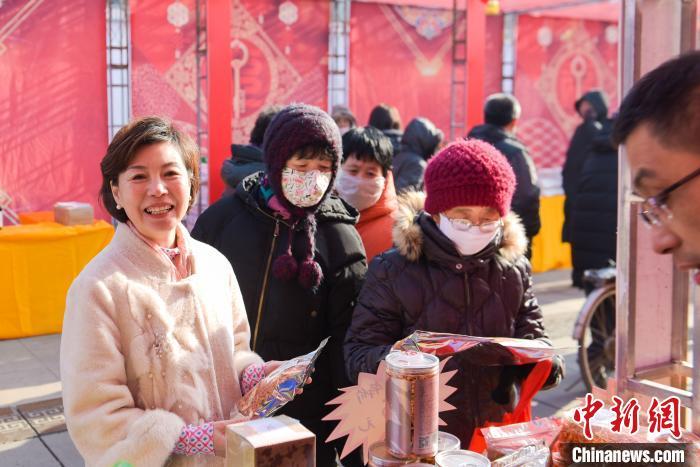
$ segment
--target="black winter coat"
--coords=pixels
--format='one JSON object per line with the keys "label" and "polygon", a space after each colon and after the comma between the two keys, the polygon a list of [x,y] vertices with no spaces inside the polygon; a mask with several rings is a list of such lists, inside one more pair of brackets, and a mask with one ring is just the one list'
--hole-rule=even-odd
{"label": "black winter coat", "polygon": [[265,165],[263,161],[263,154],[261,148],[251,144],[244,145],[232,144],[231,149],[232,154],[231,158],[224,161],[221,170],[221,176],[232,192],[240,182],[249,175],[265,169]]}
{"label": "black winter coat", "polygon": [[571,212],[577,194],[580,177],[586,158],[591,152],[594,140],[602,128],[602,124],[607,120],[608,109],[605,96],[599,91],[589,91],[576,101],[575,107],[578,110],[582,102],[586,101],[593,107],[597,114],[597,118],[586,118],[575,130],[567,150],[565,163],[562,172],[562,184],[565,195],[564,213],[565,217],[562,232],[562,241],[571,243]]}
{"label": "black winter coat", "polygon": [[397,155],[400,151],[401,141],[403,134],[400,130],[392,129],[388,129],[386,130],[382,130],[382,133],[387,137],[388,137],[391,142],[393,150],[393,156]]}
{"label": "black winter coat", "polygon": [[428,120],[423,118],[415,118],[407,126],[401,140],[401,148],[399,153],[394,155],[392,172],[394,176],[395,186],[397,192],[414,190],[419,191],[423,189],[424,179],[424,173],[427,166],[427,162],[436,150],[443,137],[443,133]]}
{"label": "black winter coat", "polygon": [[[338,389],[349,386],[343,359],[343,341],[351,320],[353,309],[367,269],[363,245],[354,225],[358,217],[357,211],[336,197],[328,197],[318,208],[315,259],[322,267],[324,279],[316,292],[304,289],[295,281],[280,281],[270,271],[272,260],[285,253],[290,228],[287,223],[277,218],[265,207],[259,192],[262,172],[246,178],[238,185],[235,194],[221,199],[206,210],[199,218],[192,232],[194,238],[214,246],[230,261],[241,289],[251,329],[251,348],[265,360],[285,360],[313,351],[324,337],[332,337],[316,364],[312,383],[280,412],[300,420],[303,424],[317,435],[317,466],[335,466],[333,448],[324,443],[334,424],[320,420],[331,411],[324,404],[339,394]],[[302,241],[301,235],[295,235],[295,241]]]}
{"label": "black winter coat", "polygon": [[[546,339],[541,310],[533,293],[530,265],[524,255],[526,241],[522,228],[514,216],[507,216],[502,239],[470,257],[461,256],[452,242],[442,234],[432,218],[422,210],[424,195],[411,192],[401,198],[394,234],[395,248],[375,257],[370,266],[365,284],[361,292],[344,347],[349,378],[355,380],[359,372],[374,372],[393,344],[418,329],[478,336],[499,336],[538,339]],[[497,390],[505,367],[474,366],[462,360],[458,354],[447,363],[446,370],[458,369],[450,384],[458,389],[447,401],[458,409],[442,413],[441,417],[447,424],[446,430],[460,438],[463,446],[467,447],[475,428],[489,421],[500,421],[506,411],[512,411],[516,403],[511,379],[508,387],[508,397],[500,404],[494,401],[492,393]],[[557,379],[562,371],[559,362],[551,380]]]}
{"label": "black winter coat", "polygon": [[540,206],[540,189],[537,184],[537,176],[535,166],[525,146],[517,139],[515,135],[497,126],[489,124],[484,124],[476,127],[471,130],[468,136],[472,138],[476,138],[490,143],[506,157],[514,171],[517,183],[511,206],[512,211],[519,216],[525,229],[526,236],[531,239],[539,232],[541,225],[539,210]]}
{"label": "black winter coat", "polygon": [[579,179],[578,187],[571,214],[571,238],[573,266],[576,271],[582,272],[588,269],[607,267],[616,257],[617,222],[618,152],[611,142],[612,121],[608,120],[604,123],[602,128],[593,142],[592,149],[584,164]]}

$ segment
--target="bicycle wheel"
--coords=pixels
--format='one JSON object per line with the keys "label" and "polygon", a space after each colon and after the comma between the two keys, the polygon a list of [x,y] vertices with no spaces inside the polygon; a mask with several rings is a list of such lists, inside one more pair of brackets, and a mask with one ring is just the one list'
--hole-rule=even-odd
{"label": "bicycle wheel", "polygon": [[611,284],[593,291],[589,296],[584,306],[588,310],[585,315],[584,328],[579,339],[579,363],[582,379],[589,392],[593,385],[603,388],[607,388],[607,379],[614,375],[615,363],[615,311],[616,307],[615,286]]}

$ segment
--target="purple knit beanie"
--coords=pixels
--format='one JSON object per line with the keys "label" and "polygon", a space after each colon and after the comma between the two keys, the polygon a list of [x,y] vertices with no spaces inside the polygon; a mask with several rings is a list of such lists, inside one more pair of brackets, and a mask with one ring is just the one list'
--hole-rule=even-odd
{"label": "purple knit beanie", "polygon": [[[263,155],[267,170],[267,177],[270,187],[278,200],[292,215],[293,226],[301,225],[304,237],[303,250],[296,253],[292,251],[294,227],[291,229],[286,253],[276,259],[273,264],[273,273],[278,279],[289,280],[296,278],[305,289],[316,289],[320,284],[323,277],[321,266],[314,259],[316,224],[315,212],[331,191],[339,166],[342,155],[342,139],[337,125],[327,113],[316,107],[303,104],[292,104],[281,110],[270,123],[265,133],[263,143]],[[328,189],[319,203],[311,207],[303,208],[294,205],[284,196],[281,184],[282,172],[288,160],[299,150],[310,145],[325,146],[333,156],[331,182]]]}
{"label": "purple knit beanie", "polygon": [[515,175],[508,161],[498,150],[488,143],[473,138],[455,142],[447,146],[430,160],[427,167],[424,180],[426,193],[425,210],[431,214],[438,214],[454,207],[467,205],[493,207],[503,218],[509,211],[516,184]]}

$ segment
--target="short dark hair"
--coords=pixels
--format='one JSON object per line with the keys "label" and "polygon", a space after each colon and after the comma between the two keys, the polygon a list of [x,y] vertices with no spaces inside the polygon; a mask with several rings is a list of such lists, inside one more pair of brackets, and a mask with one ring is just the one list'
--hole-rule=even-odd
{"label": "short dark hair", "polygon": [[378,163],[381,166],[383,175],[386,177],[387,173],[391,168],[392,163],[393,147],[390,140],[381,131],[371,126],[366,127],[357,127],[349,130],[342,136],[343,150],[343,163],[349,156],[353,156],[359,160]]}
{"label": "short dark hair", "polygon": [[121,128],[116,134],[109,145],[100,165],[102,177],[102,183],[99,194],[99,201],[109,214],[120,222],[124,222],[128,220],[125,210],[116,208],[117,204],[112,193],[111,185],[117,183],[119,175],[125,171],[141,149],[154,144],[165,143],[170,143],[178,149],[188,173],[191,187],[190,192],[191,197],[188,209],[192,206],[198,193],[200,184],[199,169],[199,159],[200,155],[198,147],[187,134],[176,129],[171,122],[163,118],[155,116],[150,116],[135,120]]}
{"label": "short dark hair", "polygon": [[283,107],[278,105],[274,105],[263,109],[258,115],[250,135],[250,144],[258,147],[262,147],[265,132],[269,124],[272,120]]}
{"label": "short dark hair", "polygon": [[369,125],[380,130],[399,130],[401,127],[401,121],[398,109],[387,104],[382,103],[373,108],[370,114],[369,121]]}
{"label": "short dark hair", "polygon": [[497,93],[489,96],[486,101],[484,107],[484,117],[485,123],[503,127],[509,124],[520,117],[521,107],[518,101],[513,95],[501,93]]}
{"label": "short dark hair", "polygon": [[613,133],[613,141],[617,144],[623,144],[632,132],[641,124],[648,123],[652,134],[665,144],[673,148],[682,148],[700,154],[700,51],[693,51],[667,61],[645,75],[634,85],[622,102]]}

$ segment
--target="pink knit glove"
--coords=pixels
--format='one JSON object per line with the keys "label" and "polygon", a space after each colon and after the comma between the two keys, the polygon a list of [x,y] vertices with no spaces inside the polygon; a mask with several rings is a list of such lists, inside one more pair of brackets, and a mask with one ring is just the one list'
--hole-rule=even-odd
{"label": "pink knit glove", "polygon": [[264,366],[263,364],[251,364],[243,371],[240,384],[241,388],[242,394],[246,394],[251,390],[266,376]]}
{"label": "pink knit glove", "polygon": [[201,454],[214,455],[214,425],[212,421],[201,425],[187,425],[183,428],[180,436],[173,451],[174,454],[190,456]]}

